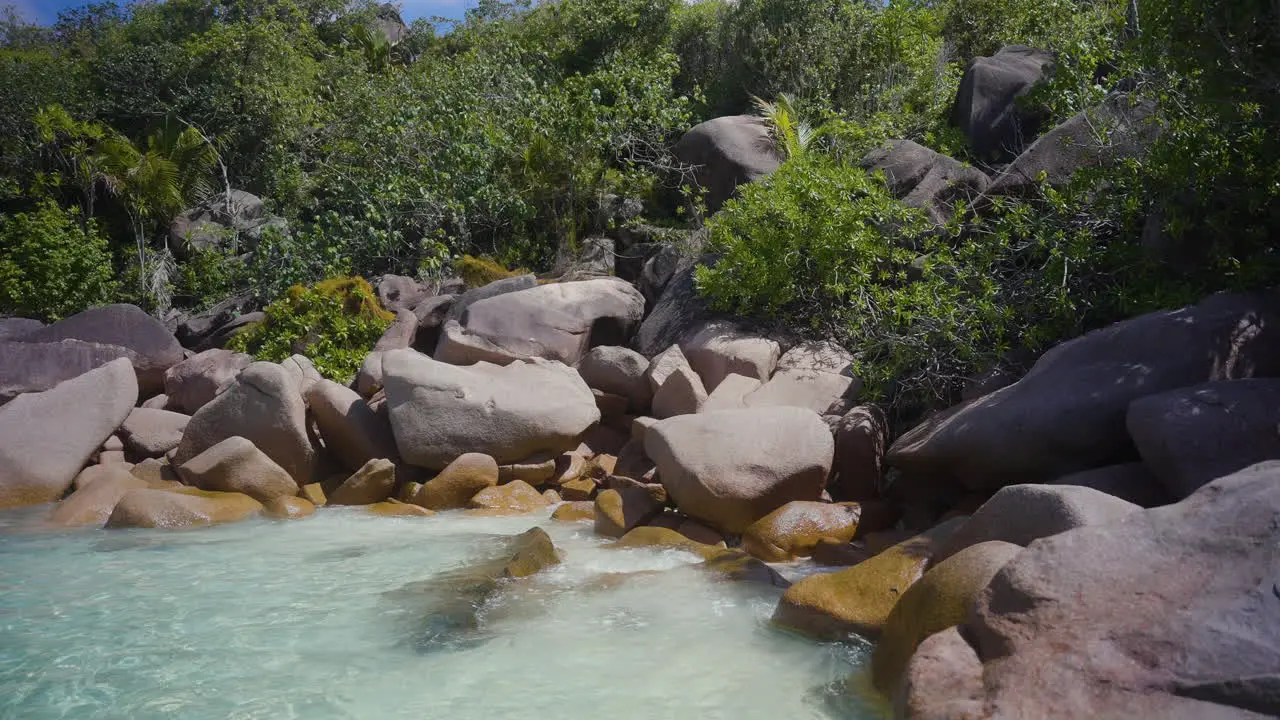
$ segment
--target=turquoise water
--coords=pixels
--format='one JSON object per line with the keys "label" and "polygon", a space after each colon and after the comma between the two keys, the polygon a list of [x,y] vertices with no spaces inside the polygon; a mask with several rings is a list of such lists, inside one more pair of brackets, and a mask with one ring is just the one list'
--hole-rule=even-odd
{"label": "turquoise water", "polygon": [[[876,715],[838,691],[844,678],[865,660],[865,649],[811,643],[771,629],[767,623],[779,592],[716,581],[692,567],[695,557],[675,551],[606,550],[585,524],[563,525],[541,516],[485,519],[449,514],[428,518],[375,518],[358,509],[325,509],[309,520],[281,523],[260,520],[193,532],[109,531],[34,534],[20,529],[35,516],[33,510],[0,514],[0,718],[275,718],[486,718],[627,719],[868,718]],[[478,628],[456,634],[440,633],[435,614],[454,590],[444,573],[492,556],[502,539],[537,524],[548,529],[565,559],[562,565],[499,591],[478,612]]]}

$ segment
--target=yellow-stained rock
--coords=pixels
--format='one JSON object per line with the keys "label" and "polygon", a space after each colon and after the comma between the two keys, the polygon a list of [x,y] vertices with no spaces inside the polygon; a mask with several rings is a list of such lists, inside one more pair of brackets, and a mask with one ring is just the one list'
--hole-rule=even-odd
{"label": "yellow-stained rock", "polygon": [[594,499],[598,490],[595,480],[589,477],[584,476],[561,483],[559,491],[563,499],[570,502],[587,501]]}
{"label": "yellow-stained rock", "polygon": [[786,589],[792,585],[766,563],[738,549],[717,549],[705,560],[702,567],[731,581],[763,584]]}
{"label": "yellow-stained rock", "polygon": [[79,527],[86,526],[103,527],[119,500],[130,490],[149,487],[146,482],[130,473],[123,464],[93,466],[82,472],[81,477],[95,468],[102,468],[94,473],[92,478],[54,508],[49,520],[52,525],[64,527]]}
{"label": "yellow-stained rock", "polygon": [[534,488],[523,481],[517,480],[504,485],[486,488],[475,494],[470,500],[468,504],[472,509],[504,514],[522,514],[549,507],[547,500]]}
{"label": "yellow-stained rock", "polygon": [[435,515],[434,511],[412,504],[405,503],[392,499],[366,506],[370,512],[381,516],[392,517],[429,517]]}
{"label": "yellow-stained rock", "polygon": [[264,506],[259,502],[245,494],[208,491],[188,488],[172,491],[147,488],[129,490],[116,505],[106,523],[107,528],[139,527],[144,528],[177,529],[208,526],[241,521],[261,512]]}
{"label": "yellow-stained rock", "polygon": [[130,471],[134,476],[140,478],[150,486],[164,489],[173,486],[173,483],[181,483],[178,473],[166,459],[159,459],[151,458],[143,461],[133,466]]}
{"label": "yellow-stained rock", "polygon": [[561,563],[561,558],[550,537],[543,529],[535,527],[511,540],[509,547],[511,555],[504,565],[502,576],[508,578],[523,578],[534,574],[546,568]]}
{"label": "yellow-stained rock", "polygon": [[358,470],[328,494],[328,504],[333,505],[369,505],[386,500],[394,493],[396,482],[395,464],[384,458],[376,458],[368,461]]}
{"label": "yellow-stained rock", "polygon": [[549,505],[556,505],[564,501],[558,490],[548,488],[550,489],[543,490],[542,495]]}
{"label": "yellow-stained rock", "polygon": [[399,490],[395,499],[405,503],[412,503],[423,486],[421,482],[414,482],[404,482]]}
{"label": "yellow-stained rock", "polygon": [[1024,549],[1020,546],[1000,541],[989,541],[973,545],[955,554],[931,569],[904,593],[889,615],[873,653],[873,678],[877,689],[890,697],[894,694],[912,656],[921,642],[933,634],[965,622],[968,618],[979,596],[999,571]]}
{"label": "yellow-stained rock", "polygon": [[662,511],[663,507],[647,491],[636,488],[626,488],[619,490],[605,490],[596,497],[594,527],[596,533],[606,537],[620,538],[633,529],[642,525]]}
{"label": "yellow-stained rock", "polygon": [[565,503],[556,508],[552,515],[552,520],[563,522],[573,522],[594,520],[595,514],[595,506],[593,502],[589,501],[575,501]]}
{"label": "yellow-stained rock", "polygon": [[517,480],[521,480],[536,486],[552,481],[556,476],[556,461],[553,457],[545,460],[529,460],[521,463],[499,466],[498,482],[504,484]]}
{"label": "yellow-stained rock", "polygon": [[659,514],[647,522],[648,526],[670,529],[696,542],[714,546],[724,547],[726,543],[724,537],[717,531],[680,513],[667,511]]}
{"label": "yellow-stained rock", "polygon": [[269,517],[275,519],[289,520],[306,518],[314,514],[317,508],[314,504],[304,498],[292,496],[274,498],[264,503],[264,514]]}
{"label": "yellow-stained rock", "polygon": [[440,472],[436,477],[426,482],[413,500],[413,504],[432,510],[448,510],[468,507],[468,503],[480,492],[498,484],[499,469],[495,460],[490,456],[478,453],[468,453],[457,458]]}
{"label": "yellow-stained rock", "polygon": [[783,596],[773,616],[774,623],[820,639],[839,640],[854,632],[873,639],[878,635],[897,601],[922,575],[931,555],[965,520],[957,518],[892,547],[853,567],[831,573],[810,576],[793,585]]}
{"label": "yellow-stained rock", "polygon": [[858,503],[841,503],[837,504],[807,501],[793,501],[775,510],[748,527],[742,538],[742,548],[752,555],[767,562],[786,562],[796,558],[810,556],[819,540],[827,538],[845,542],[851,541],[858,532],[861,509]]}
{"label": "yellow-stained rock", "polygon": [[656,547],[681,549],[690,551],[706,559],[714,556],[720,548],[695,541],[676,531],[665,527],[649,526],[642,526],[632,529],[608,547],[623,548]]}
{"label": "yellow-stained rock", "polygon": [[327,504],[327,497],[321,483],[312,483],[303,486],[300,490],[299,496],[307,500],[317,507],[323,506]]}

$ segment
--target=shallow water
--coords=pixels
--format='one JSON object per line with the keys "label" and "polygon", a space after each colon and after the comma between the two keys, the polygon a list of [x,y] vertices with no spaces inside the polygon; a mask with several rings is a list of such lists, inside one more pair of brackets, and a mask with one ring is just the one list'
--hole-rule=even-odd
{"label": "shallow water", "polygon": [[[0,514],[0,718],[401,718],[600,718],[779,719],[880,717],[874,704],[849,700],[838,688],[866,659],[865,649],[808,642],[768,627],[778,591],[717,581],[691,567],[697,558],[677,551],[605,550],[586,524],[556,524],[541,516],[481,518],[444,514],[429,519],[373,517],[358,509],[325,509],[309,520],[284,523],[257,521],[192,532],[127,531],[32,534],[13,531],[31,514]],[[433,610],[450,589],[431,579],[490,556],[502,545],[500,539],[538,524],[550,531],[565,561],[561,566],[505,588],[481,608],[476,630],[447,643],[429,632]]]}

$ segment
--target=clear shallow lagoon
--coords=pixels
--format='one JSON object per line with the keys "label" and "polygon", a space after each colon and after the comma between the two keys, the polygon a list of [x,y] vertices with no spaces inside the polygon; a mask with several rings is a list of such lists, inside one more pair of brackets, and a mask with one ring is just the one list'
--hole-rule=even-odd
{"label": "clear shallow lagoon", "polygon": [[[552,523],[543,516],[478,518],[447,514],[428,519],[373,517],[358,509],[325,509],[309,520],[281,523],[257,521],[191,532],[122,531],[30,534],[17,529],[36,516],[30,511],[0,514],[0,718],[261,718],[588,719],[779,719],[879,717],[877,708],[845,699],[838,686],[865,658],[865,650],[810,643],[767,626],[779,592],[716,581],[690,567],[696,558],[676,551],[606,550],[586,525]],[[454,644],[425,642],[433,605],[404,587],[493,556],[503,537],[538,524],[548,529],[565,559],[562,565],[507,588],[482,608],[480,632]]]}

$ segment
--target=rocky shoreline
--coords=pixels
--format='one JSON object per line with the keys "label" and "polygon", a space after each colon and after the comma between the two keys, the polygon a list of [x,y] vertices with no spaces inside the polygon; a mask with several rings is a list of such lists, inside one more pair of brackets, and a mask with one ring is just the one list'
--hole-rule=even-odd
{"label": "rocky shoreline", "polygon": [[[787,341],[711,319],[651,359],[621,345],[597,345],[595,327],[631,339],[643,323],[661,322],[630,285],[608,277],[513,289],[481,288],[451,302],[485,311],[446,321],[434,358],[415,350],[405,334],[374,351],[348,387],[321,377],[303,356],[274,365],[221,349],[186,352],[159,323],[131,305],[98,308],[45,328],[6,320],[4,346],[75,365],[82,357],[116,358],[0,406],[0,506],[51,504],[49,527],[190,529],[253,518],[305,519],[323,505],[361,505],[380,515],[425,518],[444,510],[479,515],[548,513],[555,522],[586,522],[621,547],[678,547],[702,557],[704,567],[729,579],[785,587],[773,623],[819,640],[872,639],[874,686],[912,718],[1074,716],[1245,717],[1277,713],[1271,673],[1280,665],[1276,572],[1280,440],[1271,396],[1280,362],[1275,329],[1280,300],[1271,296],[1215,296],[1194,307],[1140,317],[1060,345],[1017,382],[929,418],[890,444],[882,413],[855,403],[859,386],[838,346]],[[555,546],[536,530],[515,544],[509,557],[473,577],[479,593],[557,562]],[[803,560],[839,568],[790,584],[767,563]],[[55,364],[30,368],[24,382],[37,385],[62,370]]]}

